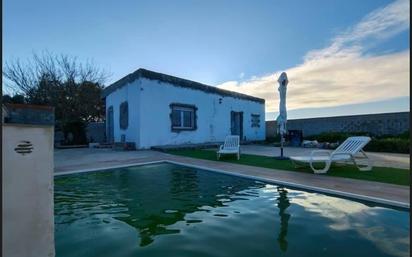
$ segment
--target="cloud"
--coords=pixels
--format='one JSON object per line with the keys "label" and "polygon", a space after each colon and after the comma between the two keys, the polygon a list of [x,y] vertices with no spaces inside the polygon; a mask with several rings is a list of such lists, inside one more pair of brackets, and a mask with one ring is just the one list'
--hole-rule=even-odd
{"label": "cloud", "polygon": [[331,57],[348,58],[357,57],[364,48],[367,40],[374,42],[391,37],[409,28],[409,22],[410,18],[409,9],[410,9],[408,0],[400,0],[386,6],[378,9],[365,16],[361,21],[352,28],[349,28],[346,32],[342,33],[333,39],[331,45],[326,48],[309,52],[305,58],[305,62],[311,62]]}
{"label": "cloud", "polygon": [[[323,107],[351,104],[382,100],[403,96],[409,96],[409,69],[410,65],[409,50],[394,53],[377,55],[365,55],[366,50],[385,39],[392,37],[401,32],[409,29],[409,1],[400,0],[381,8],[377,9],[364,17],[360,22],[333,38],[327,47],[310,51],[304,57],[303,63],[286,70],[289,78],[287,105],[288,109]],[[277,71],[270,74],[252,78],[243,82],[237,81],[229,81],[219,85],[217,87],[252,95],[266,99],[266,112],[278,111],[279,98],[277,89],[278,85],[277,79],[282,71]]]}

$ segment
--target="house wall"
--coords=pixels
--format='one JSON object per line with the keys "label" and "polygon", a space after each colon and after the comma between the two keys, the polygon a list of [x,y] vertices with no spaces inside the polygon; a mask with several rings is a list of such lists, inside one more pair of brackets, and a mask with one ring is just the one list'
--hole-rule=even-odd
{"label": "house wall", "polygon": [[[264,103],[260,103],[253,101],[213,94],[198,90],[180,87],[158,81],[142,78],[141,83],[140,100],[142,111],[140,118],[140,148],[147,148],[157,145],[172,145],[223,141],[225,137],[231,133],[230,115],[231,111],[243,111],[243,130],[244,140],[265,140],[265,125],[264,121],[265,115]],[[171,114],[170,103],[178,103],[195,105],[197,108],[197,129],[193,131],[187,131],[173,132],[171,129],[170,112]],[[260,114],[261,120],[259,128],[251,128],[251,114]],[[221,104],[218,103],[220,98],[222,99]]]}
{"label": "house wall", "polygon": [[[225,137],[231,133],[230,115],[231,111],[243,111],[243,140],[253,141],[265,139],[265,107],[263,103],[215,94],[209,93],[203,91],[186,88],[158,81],[141,78],[113,92],[106,97],[106,109],[113,105],[114,109],[114,129],[115,141],[120,141],[122,133],[126,135],[126,141],[135,142],[138,148],[150,148],[151,146],[166,145],[173,145],[194,143],[215,142],[223,141]],[[193,131],[186,131],[174,132],[171,129],[170,110],[170,103],[178,103],[195,105],[197,108],[197,129]],[[121,102],[128,98],[129,106],[129,128],[125,131],[121,130],[119,124],[119,107]],[[251,127],[251,114],[260,114],[260,128]],[[220,104],[219,102],[220,97],[222,99]]]}
{"label": "house wall", "polygon": [[[28,257],[47,256],[51,257],[55,255],[54,242],[53,175],[53,135],[54,129],[52,125],[3,124],[2,134],[3,138],[2,146],[3,148],[2,154],[3,204],[3,215],[2,219],[3,229],[3,243],[2,256],[15,257],[25,256]],[[32,152],[23,155],[15,151],[16,146],[23,143],[21,141],[30,141],[33,147]]]}
{"label": "house wall", "polygon": [[[139,99],[140,95],[139,81],[135,81],[115,91],[106,97],[106,114],[107,116],[107,111],[110,106],[113,106],[114,133],[114,142],[121,142],[121,136],[125,134],[126,141],[131,142],[135,142],[137,146],[139,142],[139,129],[140,103]],[[119,120],[120,116],[120,104],[125,101],[129,102],[128,103],[128,110],[129,120],[127,129],[121,129]]]}

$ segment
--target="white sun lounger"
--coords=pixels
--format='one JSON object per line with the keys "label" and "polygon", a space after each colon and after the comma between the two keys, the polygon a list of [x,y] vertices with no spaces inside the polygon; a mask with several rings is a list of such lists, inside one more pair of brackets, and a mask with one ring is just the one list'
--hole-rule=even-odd
{"label": "white sun lounger", "polygon": [[240,140],[238,135],[230,135],[225,138],[224,144],[220,146],[219,150],[217,152],[217,159],[219,160],[221,155],[224,154],[236,154],[239,161],[240,157]]}
{"label": "white sun lounger", "polygon": [[[372,163],[368,157],[362,149],[372,138],[364,136],[360,136],[358,137],[350,137],[345,140],[339,147],[332,152],[325,150],[316,150],[312,151],[310,156],[291,156],[290,158],[296,165],[300,163],[308,163],[313,171],[317,174],[326,173],[329,169],[332,163],[333,162],[352,161],[356,165],[358,169],[363,171],[367,171],[372,169]],[[315,169],[313,163],[325,163],[325,167],[322,169]],[[366,159],[367,163],[366,165],[361,165],[357,162],[356,158]],[[359,152],[362,156],[360,157],[356,156]]]}

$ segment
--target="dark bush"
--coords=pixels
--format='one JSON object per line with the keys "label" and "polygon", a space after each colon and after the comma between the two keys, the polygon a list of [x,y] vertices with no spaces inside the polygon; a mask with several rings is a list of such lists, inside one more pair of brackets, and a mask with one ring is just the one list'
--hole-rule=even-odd
{"label": "dark bush", "polygon": [[268,137],[266,138],[266,142],[271,143],[281,142],[280,141],[280,136],[278,133],[276,136]]}
{"label": "dark bush", "polygon": [[86,129],[86,124],[82,121],[72,121],[74,122],[69,122],[65,123],[62,127],[62,131],[64,134],[65,140],[64,144],[67,145],[80,145],[87,144]]}
{"label": "dark bush", "polygon": [[397,137],[404,139],[410,139],[410,131],[408,131],[410,130],[406,131],[398,135],[400,136]]}
{"label": "dark bush", "polygon": [[16,94],[13,96],[7,95],[7,94],[2,96],[2,102],[3,104],[6,103],[21,104],[25,104],[26,102],[26,100],[24,96],[20,94]]}
{"label": "dark bush", "polygon": [[310,140],[316,140],[322,143],[327,142],[332,143],[337,142],[341,143],[349,137],[352,136],[371,136],[373,140],[366,145],[365,149],[366,151],[379,152],[405,153],[409,153],[410,136],[409,131],[407,131],[398,135],[383,135],[376,137],[369,135],[365,132],[353,132],[349,133],[337,132],[328,132],[315,135],[304,138]]}
{"label": "dark bush", "polygon": [[349,137],[352,136],[364,136],[369,134],[365,132],[354,132],[350,133],[336,132],[326,132],[319,134],[306,137],[304,138],[307,140],[316,140],[319,142],[327,142],[332,143],[337,142],[341,143]]}
{"label": "dark bush", "polygon": [[392,137],[393,138],[386,138],[372,139],[370,143],[364,147],[366,151],[379,152],[384,152],[403,153],[409,153],[410,149],[409,150],[410,142],[409,137],[408,139],[400,138],[401,137],[396,138]]}

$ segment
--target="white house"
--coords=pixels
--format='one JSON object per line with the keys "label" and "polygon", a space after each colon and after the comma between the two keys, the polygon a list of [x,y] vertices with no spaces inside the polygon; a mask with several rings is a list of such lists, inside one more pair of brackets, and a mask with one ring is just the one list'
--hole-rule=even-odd
{"label": "white house", "polygon": [[154,146],[221,142],[229,134],[239,135],[243,141],[265,140],[265,103],[264,99],[221,89],[192,81],[143,69],[138,70],[126,76],[104,89],[103,93],[106,103],[106,135],[109,142],[135,142],[136,148],[143,149]]}

